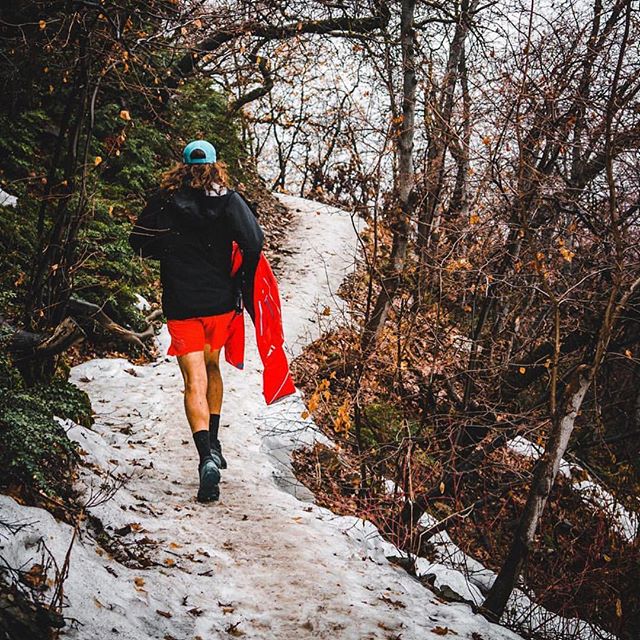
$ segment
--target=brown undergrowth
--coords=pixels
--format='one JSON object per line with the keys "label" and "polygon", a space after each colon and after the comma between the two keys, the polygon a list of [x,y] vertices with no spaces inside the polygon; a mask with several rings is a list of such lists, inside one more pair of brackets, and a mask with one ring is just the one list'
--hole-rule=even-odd
{"label": "brown undergrowth", "polygon": [[[322,430],[336,443],[335,449],[320,445],[294,453],[294,468],[299,479],[314,492],[318,503],[336,512],[370,519],[396,546],[433,559],[433,550],[428,543],[420,543],[416,530],[402,523],[399,515],[406,500],[438,486],[442,473],[455,465],[454,439],[462,420],[451,403],[443,384],[428,384],[456,370],[455,360],[438,359],[434,351],[454,348],[460,337],[453,322],[439,333],[437,346],[427,333],[408,341],[395,308],[379,348],[364,368],[359,368],[359,334],[350,328],[339,328],[309,345],[293,364],[294,376],[306,395],[308,410]],[[580,618],[630,640],[640,627],[639,542],[631,544],[619,535],[608,514],[585,503],[570,484],[585,477],[581,470],[574,479],[559,478],[552,493],[522,578],[538,604],[563,616]],[[453,490],[430,502],[429,513],[439,521],[447,519],[446,529],[455,543],[490,569],[498,571],[512,541],[531,478],[532,462],[502,447],[486,455],[480,465],[454,477]],[[357,317],[364,278],[350,277],[341,291],[351,300]],[[527,436],[543,444],[547,428],[541,414],[532,413],[528,417],[536,426],[527,428]],[[498,416],[507,425],[517,424],[520,417],[515,406],[513,414]],[[633,489],[633,484],[616,487],[621,492]],[[401,341],[393,327],[394,321],[400,326]],[[612,453],[597,451],[596,460]],[[429,317],[418,318],[427,327]],[[577,434],[587,430],[583,423]]]}

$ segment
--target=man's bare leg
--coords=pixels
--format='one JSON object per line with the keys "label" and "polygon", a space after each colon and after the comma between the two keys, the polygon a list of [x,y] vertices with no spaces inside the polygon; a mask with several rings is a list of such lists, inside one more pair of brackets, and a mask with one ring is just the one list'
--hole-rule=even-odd
{"label": "man's bare leg", "polygon": [[184,400],[185,411],[193,436],[200,460],[198,469],[200,482],[197,499],[203,503],[219,499],[219,488],[220,474],[218,466],[211,454],[211,445],[209,427],[209,410],[207,400],[207,372],[203,352],[199,351],[179,356],[178,361],[185,385]]}
{"label": "man's bare leg", "polygon": [[220,415],[223,395],[223,382],[219,365],[220,349],[210,350],[209,345],[205,345],[204,357],[208,382],[207,387],[207,400],[210,414],[215,414]]}
{"label": "man's bare leg", "polygon": [[185,386],[184,397],[185,411],[192,433],[202,430],[209,430],[209,410],[207,400],[207,370],[203,351],[199,351],[186,354],[177,358],[183,377]]}
{"label": "man's bare leg", "polygon": [[207,398],[210,415],[209,420],[209,425],[211,445],[215,455],[218,459],[220,469],[227,469],[227,464],[226,460],[222,454],[222,448],[219,439],[218,434],[223,396],[223,382],[219,365],[220,349],[210,350],[206,344],[204,354],[208,380],[207,394]]}

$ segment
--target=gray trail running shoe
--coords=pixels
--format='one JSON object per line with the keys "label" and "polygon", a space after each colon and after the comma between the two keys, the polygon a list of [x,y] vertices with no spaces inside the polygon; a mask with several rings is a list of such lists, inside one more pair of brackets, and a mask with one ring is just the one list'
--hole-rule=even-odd
{"label": "gray trail running shoe", "polygon": [[217,440],[212,440],[211,447],[211,454],[215,461],[219,469],[227,469],[227,462],[222,453],[222,449],[220,441],[216,439]]}
{"label": "gray trail running shoe", "polygon": [[197,498],[198,502],[205,502],[214,501],[219,499],[219,483],[221,478],[219,469],[214,458],[207,456],[199,467],[199,473],[200,483]]}

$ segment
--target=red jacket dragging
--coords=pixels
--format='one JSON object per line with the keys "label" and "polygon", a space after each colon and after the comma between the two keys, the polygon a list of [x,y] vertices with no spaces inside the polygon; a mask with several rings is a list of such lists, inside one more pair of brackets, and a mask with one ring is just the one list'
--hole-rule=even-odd
{"label": "red jacket dragging", "polygon": [[[255,312],[254,324],[258,350],[264,367],[263,376],[263,394],[267,405],[295,392],[295,388],[283,346],[284,342],[280,301],[277,282],[268,262],[261,252],[254,276],[253,304]],[[244,313],[238,313],[233,318],[225,347],[225,360],[236,367],[242,369],[244,365]],[[242,261],[242,254],[234,241],[232,257],[232,276],[240,268]]]}

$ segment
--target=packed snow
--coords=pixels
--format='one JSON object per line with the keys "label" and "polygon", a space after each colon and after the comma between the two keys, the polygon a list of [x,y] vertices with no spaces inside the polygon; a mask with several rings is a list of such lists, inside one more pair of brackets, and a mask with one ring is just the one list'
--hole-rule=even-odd
{"label": "packed snow", "polygon": [[[90,506],[88,511],[117,542],[119,562],[93,540],[92,529],[82,529],[71,550],[69,574],[65,584],[65,615],[72,620],[60,637],[80,639],[211,638],[237,634],[254,639],[339,638],[343,640],[436,638],[448,633],[462,639],[515,640],[520,636],[475,614],[468,603],[445,601],[386,558],[403,554],[383,539],[372,524],[355,517],[338,516],[314,504],[312,495],[293,479],[288,455],[292,448],[318,440],[326,441],[310,419],[300,418],[305,405],[299,392],[267,408],[261,396],[261,365],[253,337],[253,329],[247,321],[247,351],[244,371],[222,364],[225,389],[220,437],[230,466],[223,473],[220,502],[203,505],[197,502],[197,458],[183,408],[183,382],[175,359],[164,355],[151,365],[137,366],[121,358],[91,360],[71,369],[71,379],[90,394],[96,420],[91,430],[63,420],[71,438],[80,443],[84,459],[78,484]],[[289,196],[281,198],[295,212],[279,277],[288,349],[291,357],[345,313],[344,303],[334,293],[357,257],[358,244],[351,216],[337,209]],[[74,531],[42,509],[21,506],[8,496],[0,496],[0,507],[4,521],[26,523],[18,533],[0,540],[0,555],[10,566],[28,568],[49,552],[61,567]],[[436,586],[466,580],[445,566],[435,577]],[[157,341],[162,354],[166,354],[168,335],[165,326]],[[466,599],[473,601],[477,595],[470,582]]]}
{"label": "packed snow", "polygon": [[0,188],[0,206],[8,206],[13,207],[17,206],[17,197],[10,194]]}
{"label": "packed snow", "polygon": [[138,293],[135,294],[136,301],[134,302],[134,306],[139,310],[143,312],[151,310],[151,304],[142,296]]}

